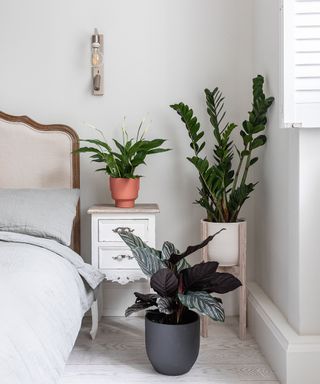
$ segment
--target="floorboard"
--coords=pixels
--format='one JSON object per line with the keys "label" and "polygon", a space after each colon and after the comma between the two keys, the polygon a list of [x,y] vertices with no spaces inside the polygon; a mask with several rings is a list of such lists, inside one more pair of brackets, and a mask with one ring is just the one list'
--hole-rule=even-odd
{"label": "floorboard", "polygon": [[243,384],[280,384],[259,350],[253,338],[248,334],[246,341],[240,341],[237,335],[238,323],[237,318],[228,318],[224,324],[210,322],[209,329],[209,337],[201,340],[201,347],[197,362],[188,374],[176,377],[163,376],[155,372],[149,362],[145,352],[144,341],[144,321],[142,317],[124,318],[105,318],[101,320],[96,340],[92,341],[89,335],[90,319],[85,319],[76,343],[67,364],[62,382],[64,384],[106,384],[115,382],[119,384],[144,383],[191,383],[232,384],[236,383]]}

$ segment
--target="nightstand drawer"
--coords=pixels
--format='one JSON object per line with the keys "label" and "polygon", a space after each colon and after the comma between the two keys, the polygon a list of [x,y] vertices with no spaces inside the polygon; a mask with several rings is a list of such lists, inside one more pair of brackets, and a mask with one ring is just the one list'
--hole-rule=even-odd
{"label": "nightstand drawer", "polygon": [[125,248],[117,248],[99,247],[98,251],[99,261],[99,269],[140,269],[139,265],[133,256],[131,251]]}
{"label": "nightstand drawer", "polygon": [[123,243],[119,235],[112,230],[121,227],[128,228],[129,230],[133,230],[134,234],[139,237],[147,243],[149,239],[148,229],[148,225],[149,219],[98,219],[98,241],[101,242]]}

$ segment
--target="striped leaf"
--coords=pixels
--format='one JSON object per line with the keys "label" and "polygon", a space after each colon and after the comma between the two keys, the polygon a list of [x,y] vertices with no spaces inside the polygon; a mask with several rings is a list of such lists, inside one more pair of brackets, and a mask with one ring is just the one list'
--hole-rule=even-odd
{"label": "striped leaf", "polygon": [[162,259],[165,260],[169,260],[170,256],[174,253],[179,253],[179,251],[175,248],[174,244],[168,241],[166,241],[163,243],[162,250]]}
{"label": "striped leaf", "polygon": [[[169,260],[172,254],[180,254],[179,250],[176,249],[174,245],[171,242],[165,241],[162,248],[162,260]],[[182,259],[176,264],[177,268],[177,272],[179,272],[184,269],[189,268],[191,265],[184,259]]]}
{"label": "striped leaf", "polygon": [[225,318],[224,310],[221,302],[217,299],[213,297],[208,293],[204,292],[196,291],[198,292],[189,292],[185,294],[178,294],[178,298],[182,304],[190,309],[194,309],[200,312],[200,313],[208,316],[214,320],[223,322]]}
{"label": "striped leaf", "polygon": [[174,300],[173,298],[165,297],[161,297],[157,299],[157,304],[159,312],[169,315],[173,313],[175,309],[174,304]]}
{"label": "striped leaf", "polygon": [[191,265],[184,259],[181,260],[176,264],[177,268],[177,272],[179,272],[183,270],[191,267]]}
{"label": "striped leaf", "polygon": [[159,258],[152,253],[146,248],[137,247],[133,247],[132,250],[133,255],[137,261],[143,273],[148,276],[151,276],[162,268],[166,268],[166,265],[163,264]]}
{"label": "striped leaf", "polygon": [[121,238],[132,251],[137,247],[142,248],[143,248],[151,254],[156,257],[160,259],[161,259],[161,251],[155,249],[150,247],[144,242],[143,242],[141,238],[133,234],[133,233],[126,229],[119,228],[115,230],[114,231],[118,233]]}

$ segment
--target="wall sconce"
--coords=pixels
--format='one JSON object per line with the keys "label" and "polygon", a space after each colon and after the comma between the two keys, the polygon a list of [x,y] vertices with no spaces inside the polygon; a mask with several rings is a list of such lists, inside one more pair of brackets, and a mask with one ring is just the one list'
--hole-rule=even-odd
{"label": "wall sconce", "polygon": [[96,27],[92,36],[91,41],[92,52],[91,53],[92,77],[92,91],[93,95],[104,95],[104,77],[103,56],[103,52],[104,44],[103,34],[99,34]]}

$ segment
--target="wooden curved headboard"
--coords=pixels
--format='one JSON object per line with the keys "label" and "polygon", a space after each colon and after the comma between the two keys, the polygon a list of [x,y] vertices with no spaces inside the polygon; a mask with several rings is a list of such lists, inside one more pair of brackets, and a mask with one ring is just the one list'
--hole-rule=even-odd
{"label": "wooden curved headboard", "polygon": [[[77,133],[69,126],[58,124],[44,125],[36,122],[26,116],[12,116],[0,111],[0,188],[80,188],[80,176],[79,155],[72,152],[79,147],[79,139]],[[80,206],[78,205],[76,218],[74,224],[72,240],[72,247],[76,252],[80,253]]]}

